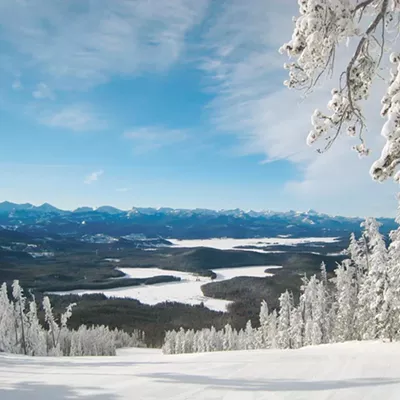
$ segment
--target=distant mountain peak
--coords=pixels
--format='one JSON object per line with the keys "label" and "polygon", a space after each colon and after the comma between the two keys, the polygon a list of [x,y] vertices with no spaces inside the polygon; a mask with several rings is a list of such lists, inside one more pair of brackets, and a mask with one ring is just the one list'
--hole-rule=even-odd
{"label": "distant mountain peak", "polygon": [[117,208],[110,206],[102,206],[97,208],[93,211],[100,212],[111,214],[120,214],[125,212]]}
{"label": "distant mountain peak", "polygon": [[34,208],[34,207],[32,204],[28,203],[20,204],[14,203],[7,201],[3,201],[5,202],[0,203],[0,212],[11,212],[17,210],[26,210]]}
{"label": "distant mountain peak", "polygon": [[35,206],[29,203],[19,204],[7,201],[0,202],[0,212],[12,212],[22,210],[27,210],[38,211],[46,213],[54,212],[67,214],[72,213],[100,213],[113,215],[116,214],[124,214],[128,217],[165,215],[186,217],[191,216],[226,216],[245,219],[249,218],[271,218],[275,219],[284,218],[308,218],[314,220],[321,219],[354,219],[352,220],[362,219],[362,217],[348,217],[336,215],[330,215],[318,212],[313,209],[306,211],[294,211],[296,210],[283,211],[261,210],[262,211],[250,210],[244,210],[239,208],[229,209],[221,209],[217,210],[198,208],[191,209],[183,208],[159,207],[133,207],[127,211],[108,205],[104,205],[97,208],[85,206],[79,207],[73,211],[62,210],[46,202],[39,206]]}
{"label": "distant mountain peak", "polygon": [[33,208],[39,211],[48,212],[59,212],[63,211],[46,202],[39,206]]}
{"label": "distant mountain peak", "polygon": [[83,213],[92,212],[95,210],[91,207],[84,206],[80,207],[79,207],[72,212],[76,213]]}

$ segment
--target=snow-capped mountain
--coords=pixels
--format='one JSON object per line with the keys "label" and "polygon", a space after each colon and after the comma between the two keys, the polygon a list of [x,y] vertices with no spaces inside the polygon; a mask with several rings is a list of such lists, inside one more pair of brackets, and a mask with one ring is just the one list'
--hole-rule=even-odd
{"label": "snow-capped mountain", "polygon": [[[311,210],[301,212],[292,210],[285,212],[243,210],[239,209],[227,210],[189,209],[155,208],[133,207],[130,211],[125,211],[109,206],[102,206],[97,208],[81,207],[73,211],[67,211],[61,210],[47,203],[40,206],[2,202],[0,206],[0,224],[11,229],[27,232],[31,231],[56,234],[93,235],[100,234],[118,237],[141,234],[145,237],[196,238],[228,237],[237,238],[271,237],[282,235],[295,237],[318,236],[347,236],[352,232],[358,232],[360,228],[361,218],[352,218],[337,216],[331,216]],[[381,218],[384,233],[397,227],[393,219]]]}

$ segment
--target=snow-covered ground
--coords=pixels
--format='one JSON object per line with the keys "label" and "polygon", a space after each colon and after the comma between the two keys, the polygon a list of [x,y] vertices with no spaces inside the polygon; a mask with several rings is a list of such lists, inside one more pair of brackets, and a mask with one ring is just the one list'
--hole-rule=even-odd
{"label": "snow-covered ground", "polygon": [[[206,277],[200,277],[190,273],[170,270],[164,270],[156,268],[119,268],[128,278],[147,278],[164,275],[171,275],[182,279],[178,282],[173,282],[150,285],[117,288],[104,290],[78,290],[66,292],[54,292],[59,295],[68,294],[77,294],[102,293],[109,297],[132,298],[136,299],[145,304],[154,305],[166,301],[177,302],[194,305],[203,303],[207,307],[213,310],[220,311],[226,311],[226,306],[232,302],[226,300],[214,299],[204,296],[201,290],[201,286],[211,281],[211,279]],[[268,269],[281,268],[277,266],[249,266],[251,267],[229,268],[219,269],[215,270],[217,277],[214,281],[220,281],[229,279],[240,276],[255,277],[263,277],[270,276],[273,274],[264,272]]]}
{"label": "snow-covered ground", "polygon": [[400,396],[400,343],[349,342],[340,344],[324,345],[293,350],[269,350],[194,354],[167,356],[162,355],[159,350],[139,349],[120,350],[118,357],[40,358],[0,354],[0,400],[65,400],[70,399],[103,400],[290,400],[398,400]]}
{"label": "snow-covered ground", "polygon": [[[333,243],[341,238],[335,237],[320,237],[298,238],[276,237],[274,238],[265,238],[243,239],[224,238],[202,239],[185,240],[173,239],[167,239],[174,245],[178,247],[190,248],[199,247],[206,247],[224,250],[241,250],[237,247],[244,246],[252,246],[260,248],[267,247],[273,245],[280,245],[293,246],[306,243]],[[248,250],[263,252],[265,251],[254,249],[248,249]]]}

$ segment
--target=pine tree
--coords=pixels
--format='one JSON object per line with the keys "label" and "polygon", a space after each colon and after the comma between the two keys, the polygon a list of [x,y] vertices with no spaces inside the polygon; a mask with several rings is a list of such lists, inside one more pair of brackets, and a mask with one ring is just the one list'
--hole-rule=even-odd
{"label": "pine tree", "polygon": [[290,326],[291,316],[293,305],[293,301],[291,296],[287,290],[279,298],[280,309],[278,318],[277,337],[277,344],[279,348],[285,348],[283,349],[291,348]]}
{"label": "pine tree", "polygon": [[18,343],[20,339],[20,342],[21,349],[26,356],[28,354],[25,331],[26,329],[26,321],[25,308],[26,300],[23,294],[22,288],[20,286],[18,280],[14,280],[13,285],[12,283],[13,292],[12,292],[14,300],[15,314],[16,315],[15,319],[16,341]]}
{"label": "pine tree", "polygon": [[47,356],[46,339],[46,334],[43,327],[40,325],[37,313],[37,306],[34,298],[29,304],[29,310],[27,314],[27,329],[26,333],[27,349],[28,354],[34,356]]}
{"label": "pine tree", "polygon": [[301,307],[297,307],[292,309],[290,319],[290,324],[289,333],[290,337],[291,347],[295,349],[303,346],[303,325],[302,312],[300,308]]}
{"label": "pine tree", "polygon": [[53,313],[52,308],[49,297],[45,296],[42,303],[45,314],[45,320],[48,325],[49,332],[51,339],[51,347],[55,352],[57,348],[57,342],[58,334],[60,329],[58,325],[55,320]]}
{"label": "pine tree", "polygon": [[251,321],[250,320],[246,323],[245,334],[245,348],[246,350],[250,350],[255,349],[255,333],[252,327]]}
{"label": "pine tree", "polygon": [[333,340],[336,342],[351,340],[354,338],[354,327],[357,298],[356,288],[353,284],[355,267],[354,269],[349,262],[344,262],[339,265],[335,271],[336,277],[332,280],[335,284],[335,301],[334,306],[336,311],[333,335]]}
{"label": "pine tree", "polygon": [[269,314],[268,321],[268,333],[267,344],[268,342],[270,348],[276,348],[278,347],[277,338],[277,314],[275,309],[273,312]]}
{"label": "pine tree", "polygon": [[367,250],[366,255],[368,258],[368,270],[361,284],[358,298],[359,308],[357,313],[359,321],[357,325],[361,328],[361,335],[363,339],[375,339],[379,337],[380,325],[380,314],[384,300],[384,289],[387,284],[388,276],[387,272],[388,256],[386,246],[383,237],[379,232],[379,224],[374,218],[367,218],[363,224],[364,230],[363,235],[366,241]]}
{"label": "pine tree", "polygon": [[259,332],[260,330],[260,337],[259,341],[261,344],[262,348],[266,348],[270,347],[270,344],[268,340],[269,318],[269,312],[267,303],[264,299],[261,304],[260,312],[259,316],[260,324]]}
{"label": "pine tree", "polygon": [[387,338],[391,341],[395,340],[398,336],[400,329],[400,227],[396,230],[391,232],[390,236],[391,242],[389,247],[388,256],[387,278],[385,281],[384,293],[383,298],[382,311],[379,317],[380,326],[382,331],[380,336]]}
{"label": "pine tree", "polygon": [[16,338],[16,325],[14,308],[8,297],[7,287],[6,283],[3,283],[0,289],[0,351],[13,353],[20,352],[16,350],[17,343]]}

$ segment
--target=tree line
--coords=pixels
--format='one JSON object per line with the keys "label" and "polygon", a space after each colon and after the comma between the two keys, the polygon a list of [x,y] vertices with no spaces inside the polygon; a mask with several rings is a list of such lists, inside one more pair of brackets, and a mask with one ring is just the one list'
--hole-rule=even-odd
{"label": "tree line", "polygon": [[103,325],[90,327],[82,325],[75,329],[69,329],[67,325],[72,313],[75,302],[67,306],[65,312],[61,314],[60,319],[55,318],[49,297],[45,296],[42,302],[42,311],[44,315],[44,323],[40,322],[38,306],[33,295],[31,301],[27,300],[17,279],[12,283],[12,290],[10,294],[4,282],[0,289],[0,352],[4,352],[34,356],[111,356],[116,354],[116,349],[122,347],[144,347],[144,334],[139,330],[129,333],[116,329],[112,330]]}

